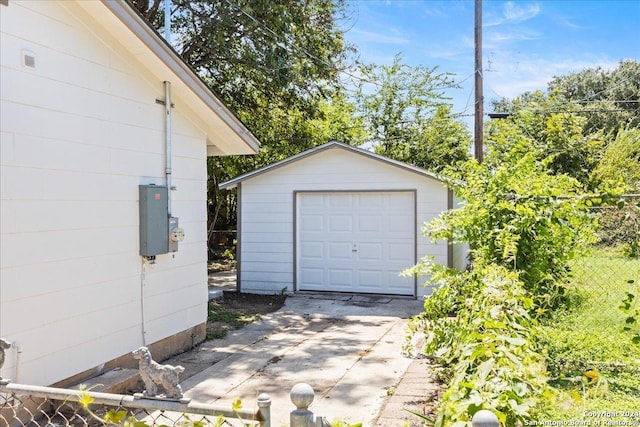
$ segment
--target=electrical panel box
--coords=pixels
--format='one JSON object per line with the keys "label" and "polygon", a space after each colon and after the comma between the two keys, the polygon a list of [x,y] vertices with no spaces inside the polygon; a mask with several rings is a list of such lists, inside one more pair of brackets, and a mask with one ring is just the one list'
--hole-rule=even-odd
{"label": "electrical panel box", "polygon": [[140,239],[140,256],[154,256],[160,254],[165,254],[169,252],[169,239],[168,196],[168,188],[165,186],[147,185],[139,185],[139,192]]}

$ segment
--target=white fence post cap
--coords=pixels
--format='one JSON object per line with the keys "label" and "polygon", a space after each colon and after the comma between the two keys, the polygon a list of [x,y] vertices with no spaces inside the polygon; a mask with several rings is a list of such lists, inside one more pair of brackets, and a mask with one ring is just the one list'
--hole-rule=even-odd
{"label": "white fence post cap", "polygon": [[492,412],[488,410],[480,410],[473,416],[472,421],[472,427],[500,427],[499,421],[496,415]]}
{"label": "white fence post cap", "polygon": [[314,399],[315,395],[313,388],[309,385],[305,383],[299,383],[294,385],[290,393],[290,398],[293,404],[299,409],[306,409],[310,406]]}

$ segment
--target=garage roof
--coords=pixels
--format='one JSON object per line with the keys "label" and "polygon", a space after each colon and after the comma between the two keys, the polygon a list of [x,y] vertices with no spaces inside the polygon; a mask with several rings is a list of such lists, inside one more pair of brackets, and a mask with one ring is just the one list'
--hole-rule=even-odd
{"label": "garage roof", "polygon": [[427,171],[424,169],[395,160],[386,157],[360,148],[336,141],[329,141],[331,142],[316,147],[298,154],[237,177],[233,179],[220,184],[218,188],[225,189],[230,189],[234,188],[241,182],[274,170],[286,165],[330,149],[335,148],[341,149],[371,158],[414,173],[442,182],[444,181],[435,174]]}

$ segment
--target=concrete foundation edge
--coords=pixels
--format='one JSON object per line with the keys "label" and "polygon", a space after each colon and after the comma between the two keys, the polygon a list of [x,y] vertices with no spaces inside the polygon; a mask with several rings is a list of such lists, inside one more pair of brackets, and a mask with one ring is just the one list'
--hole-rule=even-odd
{"label": "concrete foundation edge", "polygon": [[[206,339],[206,322],[200,324],[151,344],[147,345],[150,350],[154,360],[160,362],[176,355],[192,349]],[[87,370],[50,385],[51,387],[66,388],[70,388],[83,383],[90,379],[115,369],[138,369],[138,361],[134,359],[130,352],[120,356],[92,369]],[[116,393],[120,393],[128,388],[135,388],[135,382],[132,386],[130,381],[122,385],[122,390],[110,390],[110,392]],[[136,350],[137,346],[130,351]]]}

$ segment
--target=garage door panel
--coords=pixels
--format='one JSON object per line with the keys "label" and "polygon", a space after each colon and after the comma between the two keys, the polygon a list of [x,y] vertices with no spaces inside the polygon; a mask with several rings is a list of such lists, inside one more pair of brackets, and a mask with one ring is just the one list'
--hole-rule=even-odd
{"label": "garage door panel", "polygon": [[320,261],[324,260],[324,242],[320,241],[306,241],[301,246],[301,254],[302,258],[309,260],[320,260]]}
{"label": "garage door panel", "polygon": [[352,245],[348,242],[328,242],[328,261],[339,260],[352,260]]}
{"label": "garage door panel", "polygon": [[381,192],[324,193],[298,193],[297,211],[300,222],[297,232],[298,250],[298,289],[407,295],[415,295],[415,279],[398,276],[401,272],[415,263],[415,194],[411,192]]}
{"label": "garage door panel", "polygon": [[327,199],[328,203],[328,207],[335,209],[342,209],[350,211],[353,205],[353,197],[351,193],[338,193],[336,194],[329,194]]}
{"label": "garage door panel", "polygon": [[308,232],[322,232],[324,227],[324,217],[321,215],[306,214],[301,217],[300,226],[301,231]]}
{"label": "garage door panel", "polygon": [[414,282],[412,277],[403,277],[399,276],[394,272],[388,272],[387,275],[388,284],[389,289],[393,291],[392,293],[396,293],[406,295],[413,295],[413,293],[401,293],[406,291],[409,286],[413,287]]}
{"label": "garage door panel", "polygon": [[305,284],[309,286],[313,286],[321,288],[324,286],[324,268],[303,268],[301,271],[301,277]]}
{"label": "garage door panel", "polygon": [[358,223],[357,232],[371,232],[382,233],[383,231],[384,218],[379,214],[375,215],[358,215]]}
{"label": "garage door panel", "polygon": [[368,195],[366,194],[358,196],[358,205],[363,208],[369,208],[373,209],[377,208],[379,209],[383,207],[384,201],[384,196],[377,194],[373,193]]}
{"label": "garage door panel", "polygon": [[328,227],[327,232],[351,232],[353,229],[353,219],[351,215],[329,215],[328,220]]}
{"label": "garage door panel", "polygon": [[364,260],[370,260],[381,261],[383,260],[384,246],[382,243],[359,243],[358,254],[359,259]]}
{"label": "garage door panel", "polygon": [[[411,258],[413,256],[414,250],[413,246],[409,244],[405,243],[389,243],[387,247],[389,252],[386,258],[391,261],[399,261],[401,262]],[[414,264],[404,266],[407,268]]]}
{"label": "garage door panel", "polygon": [[334,288],[342,288],[345,286],[349,286],[353,281],[353,271],[350,269],[342,269],[332,268],[328,270],[328,283],[329,287]]}
{"label": "garage door panel", "polygon": [[315,193],[309,193],[304,195],[306,196],[301,199],[300,204],[303,208],[310,208],[314,207],[318,208],[323,206],[324,198],[323,194],[319,193],[313,194]]}
{"label": "garage door panel", "polygon": [[367,289],[375,289],[381,292],[384,286],[384,272],[381,270],[359,270],[358,273],[358,286],[360,290]]}
{"label": "garage door panel", "polygon": [[413,234],[414,226],[413,215],[392,215],[394,216],[387,221],[387,230],[391,233],[395,233],[402,234],[409,233]]}

